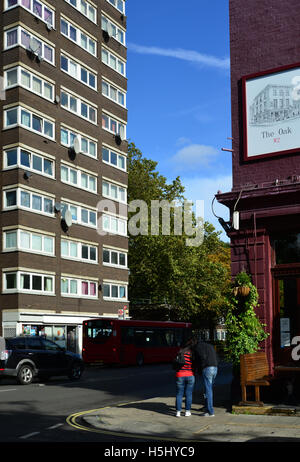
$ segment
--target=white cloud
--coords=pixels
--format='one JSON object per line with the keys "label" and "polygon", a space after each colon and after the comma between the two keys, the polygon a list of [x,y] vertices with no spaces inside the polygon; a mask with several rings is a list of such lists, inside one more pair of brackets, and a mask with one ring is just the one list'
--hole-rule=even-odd
{"label": "white cloud", "polygon": [[193,50],[188,50],[179,48],[173,49],[163,48],[151,46],[145,46],[139,45],[132,43],[127,44],[128,49],[134,52],[141,54],[149,54],[162,56],[171,57],[195,63],[210,67],[213,67],[223,69],[229,69],[230,65],[230,58],[219,58],[214,56],[203,54]]}
{"label": "white cloud", "polygon": [[202,167],[206,167],[214,161],[219,152],[215,147],[206,145],[196,144],[192,144],[182,148],[170,159],[173,166],[177,171],[178,169],[183,173],[189,171],[195,172],[195,169]]}
{"label": "white cloud", "polygon": [[184,194],[187,200],[195,202],[198,200],[204,200],[204,220],[210,222],[214,226],[217,231],[222,231],[221,237],[223,241],[229,242],[229,240],[223,229],[220,225],[215,215],[222,217],[225,221],[229,221],[229,209],[214,200],[212,212],[212,202],[216,193],[220,190],[223,192],[227,192],[231,191],[232,185],[232,179],[231,175],[226,175],[222,176],[217,176],[214,178],[204,178],[198,177],[191,179],[182,177],[181,180],[185,188],[185,192]]}

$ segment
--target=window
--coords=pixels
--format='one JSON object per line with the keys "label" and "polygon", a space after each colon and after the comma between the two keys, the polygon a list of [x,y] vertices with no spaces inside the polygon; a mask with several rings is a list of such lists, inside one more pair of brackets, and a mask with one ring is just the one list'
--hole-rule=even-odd
{"label": "window", "polygon": [[120,89],[115,86],[104,80],[102,80],[102,95],[103,95],[108,98],[120,105],[124,107],[126,107],[126,95],[125,91]]}
{"label": "window", "polygon": [[105,214],[103,214],[102,217],[102,230],[105,232],[109,233],[122,235],[126,236],[127,234],[127,221],[126,219],[118,218],[118,217]]}
{"label": "window", "polygon": [[122,137],[126,138],[126,124],[119,121],[108,115],[104,113],[102,113],[102,128],[114,134],[118,134],[122,135]]}
{"label": "window", "polygon": [[97,10],[90,3],[85,0],[64,0],[72,6],[79,11],[90,20],[95,23],[96,23],[97,15]]}
{"label": "window", "polygon": [[127,199],[127,188],[111,183],[107,181],[103,180],[102,183],[102,195],[105,197],[121,202],[126,203]]}
{"label": "window", "polygon": [[54,123],[45,117],[34,113],[29,110],[24,108],[18,105],[17,107],[9,109],[4,110],[4,128],[12,128],[16,126],[20,126],[50,139],[54,139]]}
{"label": "window", "polygon": [[[47,43],[42,41],[31,33],[22,27],[20,26],[5,31],[4,36],[4,51],[15,46],[22,46],[23,48],[30,49],[34,54],[38,55],[46,61],[53,65],[55,64],[54,60],[55,58],[54,47]],[[33,45],[33,50],[30,47],[32,39]]]}
{"label": "window", "polygon": [[18,168],[26,168],[26,170],[30,170],[40,174],[48,176],[54,178],[54,174],[55,170],[54,161],[48,158],[41,154],[38,154],[30,150],[25,149],[18,147],[10,149],[4,150],[4,169],[20,167]]}
{"label": "window", "polygon": [[122,13],[125,14],[125,1],[123,0],[106,0]]}
{"label": "window", "polygon": [[79,188],[95,193],[97,192],[97,177],[86,173],[78,169],[75,169],[65,165],[61,165],[61,180],[64,182]]}
{"label": "window", "polygon": [[70,297],[89,298],[94,298],[94,299],[98,297],[98,291],[97,282],[83,279],[72,278],[68,277],[61,277],[61,295]]}
{"label": "window", "polygon": [[4,71],[5,85],[5,89],[12,88],[16,86],[20,86],[48,100],[52,101],[55,93],[55,86],[51,83],[27,70],[20,66],[15,67],[15,68]]}
{"label": "window", "polygon": [[103,281],[103,299],[122,300],[122,301],[127,300],[127,285],[123,283],[111,283]]}
{"label": "window", "polygon": [[4,190],[3,210],[7,210],[19,208],[22,209],[28,209],[32,212],[50,216],[54,216],[54,199],[47,196],[42,195],[39,193],[34,193],[33,191],[27,190],[21,188],[17,188],[12,190]]}
{"label": "window", "polygon": [[126,62],[116,56],[108,50],[103,47],[102,48],[102,55],[101,53],[102,58],[102,62],[119,73],[123,76],[126,76]]}
{"label": "window", "polygon": [[71,241],[62,238],[61,243],[61,257],[68,259],[81,261],[89,263],[97,263],[97,246],[95,246],[79,242]]}
{"label": "window", "polygon": [[5,0],[6,5],[5,8],[6,9],[16,6],[20,6],[30,11],[32,14],[51,26],[54,27],[55,22],[55,18],[54,11],[39,0]]}
{"label": "window", "polygon": [[97,224],[97,216],[96,211],[86,208],[85,207],[73,204],[64,202],[62,202],[62,217],[64,217],[66,211],[69,209],[72,215],[72,219],[75,224],[79,224],[85,226],[96,228]]}
{"label": "window", "polygon": [[120,169],[126,171],[126,158],[125,154],[121,154],[111,150],[110,148],[106,147],[102,147],[102,158],[103,162]]}
{"label": "window", "polygon": [[104,265],[109,266],[113,266],[123,268],[127,268],[127,253],[125,252],[120,251],[107,248],[103,248],[103,258],[102,260]]}
{"label": "window", "polygon": [[73,96],[73,95],[68,93],[64,90],[61,90],[61,106],[68,111],[72,112],[76,115],[85,119],[94,124],[97,124],[97,109],[89,103],[86,102],[78,97]]}
{"label": "window", "polygon": [[77,80],[91,88],[97,91],[97,76],[96,72],[92,72],[77,62],[72,58],[70,58],[62,54],[61,57],[61,70],[67,73]]}
{"label": "window", "polygon": [[94,56],[96,56],[97,52],[97,40],[93,38],[77,26],[70,23],[67,19],[61,18],[61,33],[69,39],[76,43],[79,46]]}
{"label": "window", "polygon": [[80,142],[80,151],[81,153],[92,157],[95,158],[97,157],[97,143],[86,136],[85,135],[81,135],[72,130],[62,127],[61,128],[61,144],[62,144],[69,147],[73,145],[75,140],[73,139],[78,138]]}
{"label": "window", "polygon": [[54,285],[55,283],[53,275],[33,273],[29,272],[21,271],[15,272],[8,272],[3,274],[4,281],[3,282],[3,293],[12,292],[21,292],[25,293],[28,292],[36,294],[45,295],[54,295]]}
{"label": "window", "polygon": [[54,255],[54,237],[21,229],[17,229],[12,231],[4,231],[3,235],[4,237],[3,241],[4,243],[3,247],[4,251],[9,251],[20,250],[44,254],[49,255]]}
{"label": "window", "polygon": [[118,25],[111,21],[109,19],[102,15],[101,22],[101,26],[103,30],[107,32],[116,40],[122,44],[125,45],[125,31],[118,26]]}

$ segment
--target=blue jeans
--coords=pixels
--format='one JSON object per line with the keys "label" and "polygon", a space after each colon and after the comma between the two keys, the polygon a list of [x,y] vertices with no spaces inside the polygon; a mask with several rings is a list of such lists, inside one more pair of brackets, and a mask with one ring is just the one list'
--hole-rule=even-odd
{"label": "blue jeans", "polygon": [[213,387],[216,376],[218,371],[217,367],[207,367],[202,370],[202,375],[204,383],[205,391],[205,406],[207,411],[210,415],[214,414],[213,403]]}
{"label": "blue jeans", "polygon": [[176,411],[181,411],[182,407],[182,401],[184,394],[185,396],[185,408],[186,412],[191,410],[192,401],[192,397],[194,386],[195,380],[195,376],[187,376],[185,377],[177,377],[176,380]]}

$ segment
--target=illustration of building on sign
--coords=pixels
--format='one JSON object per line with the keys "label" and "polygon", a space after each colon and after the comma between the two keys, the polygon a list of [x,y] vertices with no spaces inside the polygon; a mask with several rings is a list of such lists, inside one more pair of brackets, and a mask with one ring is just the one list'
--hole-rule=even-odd
{"label": "illustration of building on sign", "polygon": [[254,99],[250,107],[250,125],[265,125],[269,123],[280,122],[300,117],[300,101],[293,98],[294,85],[267,85]]}

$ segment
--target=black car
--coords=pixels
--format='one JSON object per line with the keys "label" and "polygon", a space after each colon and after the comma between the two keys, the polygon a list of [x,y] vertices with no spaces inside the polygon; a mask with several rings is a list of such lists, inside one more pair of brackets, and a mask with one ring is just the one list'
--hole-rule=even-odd
{"label": "black car", "polygon": [[84,364],[80,356],[62,348],[54,342],[40,337],[32,336],[25,337],[0,338],[0,376],[14,376],[20,384],[25,385],[30,384],[36,376],[40,379],[45,380],[52,376],[67,375],[70,379],[76,380],[80,378],[84,368]]}

